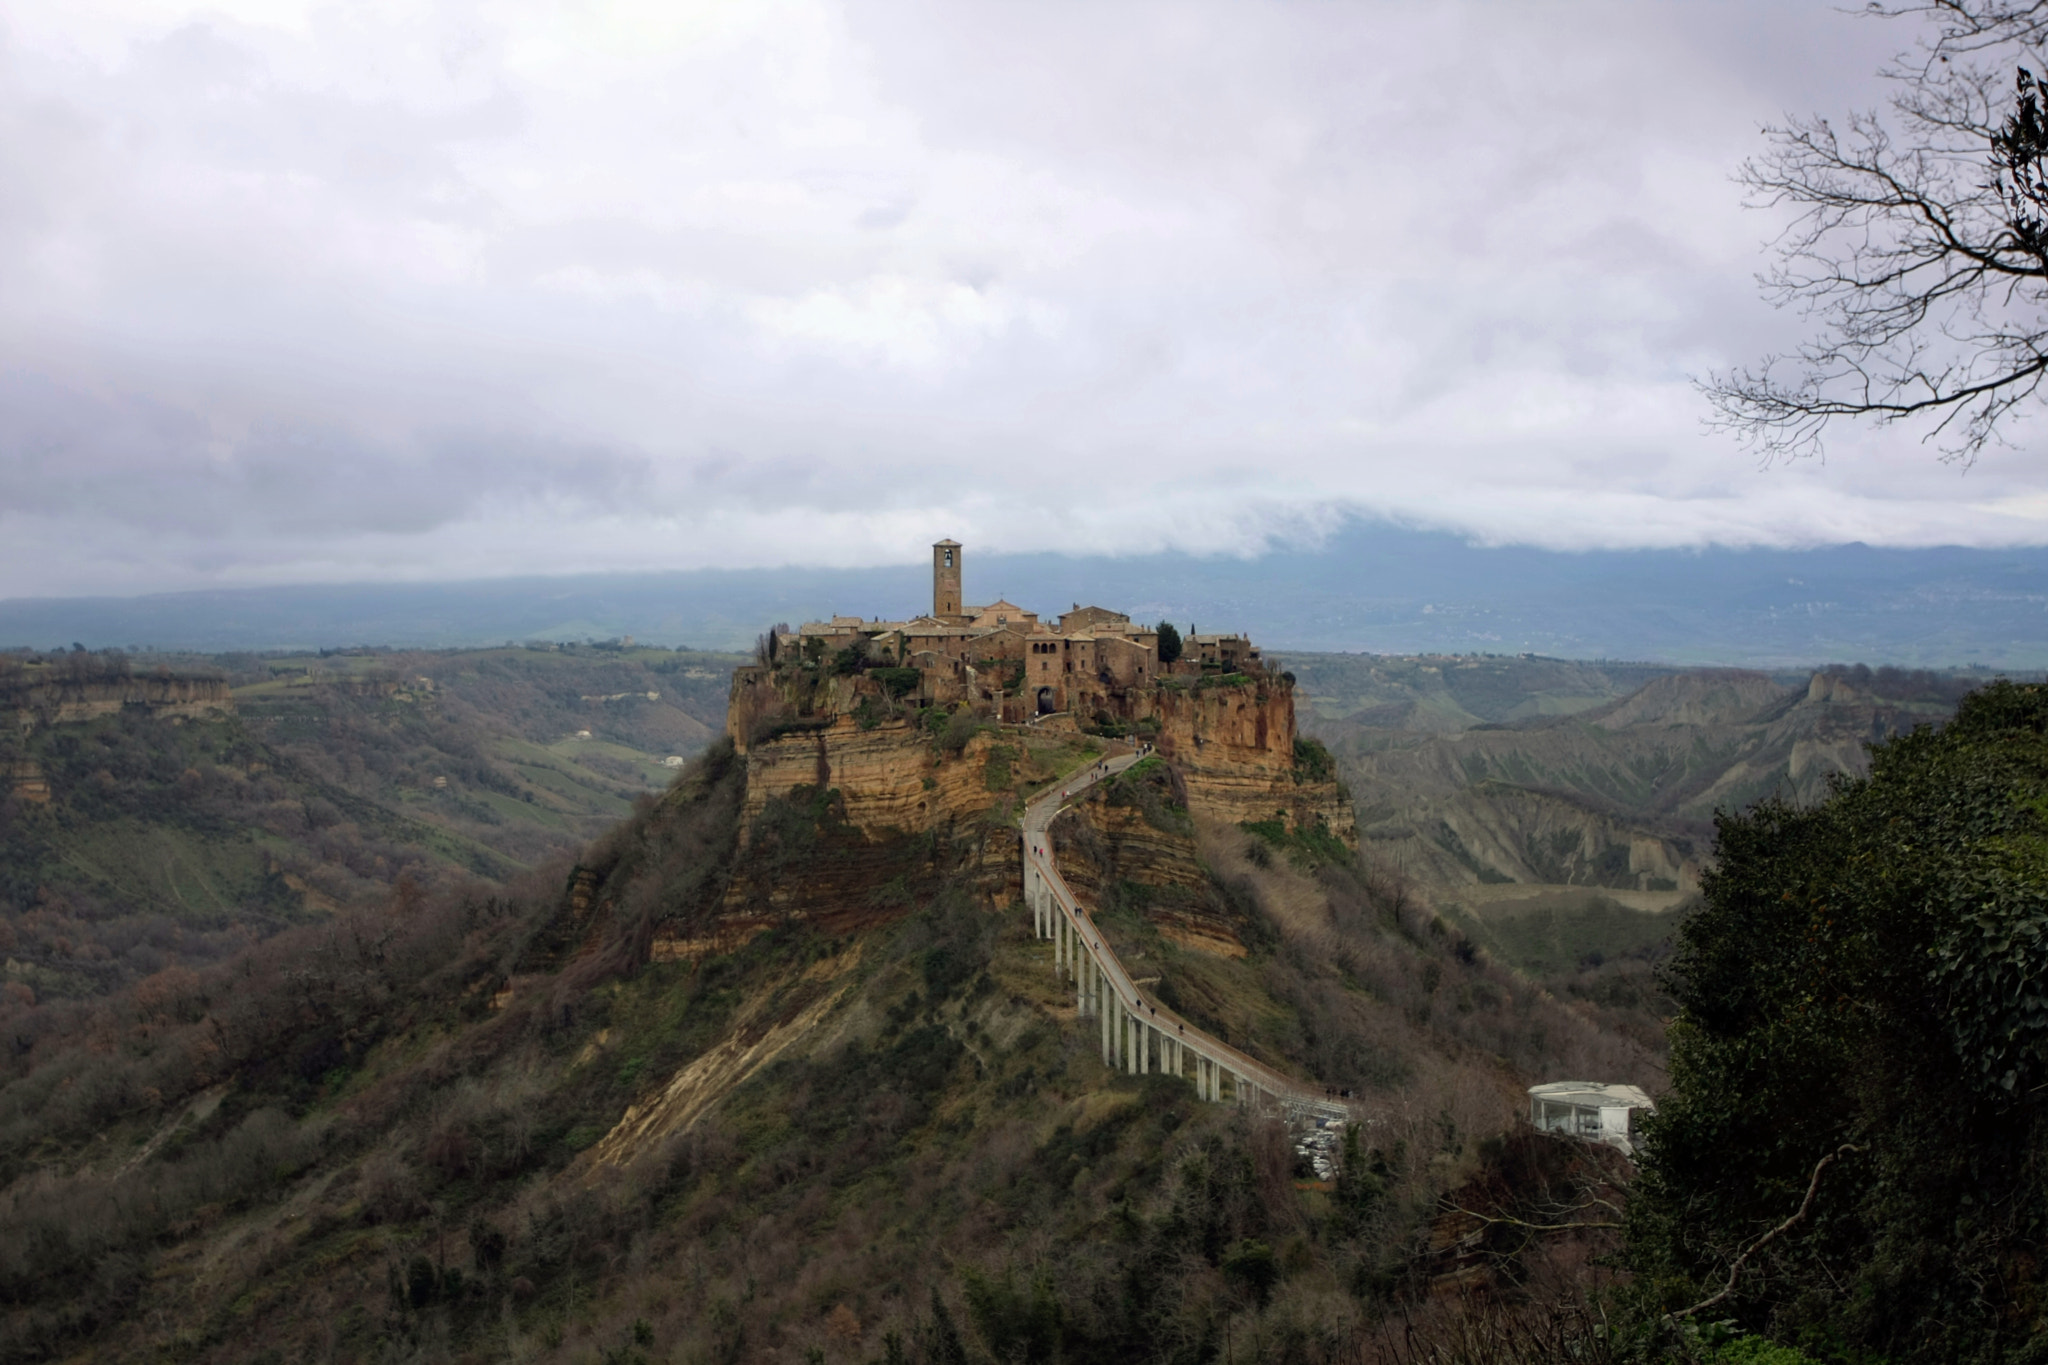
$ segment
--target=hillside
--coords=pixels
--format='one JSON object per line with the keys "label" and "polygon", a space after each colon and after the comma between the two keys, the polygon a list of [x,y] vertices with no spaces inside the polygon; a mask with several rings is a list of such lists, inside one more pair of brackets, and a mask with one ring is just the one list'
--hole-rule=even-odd
{"label": "hillside", "polygon": [[1017,898],[1018,801],[1118,742],[1112,737],[871,712],[753,719],[582,853],[497,886],[415,888],[87,1002],[4,1002],[8,1049],[0,1094],[0,1359],[712,1359],[1213,1358],[1221,1341],[1318,1361],[1346,1355],[1390,1302],[1419,1300],[1445,1263],[1428,1248],[1437,1195],[1494,1163],[1530,1077],[1567,1073],[1653,1081],[1655,1054],[1475,955],[1455,931],[1362,874],[1330,822],[1324,761],[1253,719],[1287,700],[1246,680],[1160,718],[1160,759],[1094,793],[1054,829],[1122,955],[1185,1014],[1287,1073],[1356,1091],[1366,1123],[1344,1178],[1316,1184],[1285,1129],[1252,1113],[1197,1101],[1185,1081],[1109,1073]]}
{"label": "hillside", "polygon": [[1626,696],[1651,680],[1679,671],[1673,666],[1649,663],[1587,662],[1525,656],[1318,654],[1288,652],[1285,666],[1298,677],[1313,720],[1308,728],[1438,733],[1459,731],[1475,726],[1582,712]]}
{"label": "hillside", "polygon": [[88,996],[174,965],[213,961],[289,924],[314,921],[339,907],[383,902],[398,887],[502,878],[581,843],[631,812],[635,797],[663,787],[675,771],[660,760],[698,751],[722,721],[725,658],[674,652],[574,650],[267,657],[0,656],[0,711],[14,720],[0,736],[0,937],[6,980],[40,998]]}

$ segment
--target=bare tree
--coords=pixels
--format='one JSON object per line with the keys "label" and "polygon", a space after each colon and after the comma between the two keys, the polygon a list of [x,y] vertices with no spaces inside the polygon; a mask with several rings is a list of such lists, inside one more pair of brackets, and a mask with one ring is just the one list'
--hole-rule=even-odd
{"label": "bare tree", "polygon": [[2048,36],[2048,0],[1924,0],[1920,3],[1870,6],[1881,17],[1917,16],[1929,24],[1928,36],[1880,73],[1894,86],[1889,113],[1852,113],[1843,125],[1815,115],[1764,129],[1771,149],[1741,168],[1751,207],[1792,208],[1797,216],[1776,242],[1777,261],[1759,280],[1774,305],[1796,307],[1818,323],[1817,335],[1791,354],[1768,356],[1756,367],[1715,374],[1700,385],[1714,408],[1710,425],[1735,432],[1767,458],[1819,454],[1828,423],[1839,417],[1922,424],[1948,460],[1969,463],[2039,396],[2048,368],[2048,126],[2030,60],[2040,69]]}

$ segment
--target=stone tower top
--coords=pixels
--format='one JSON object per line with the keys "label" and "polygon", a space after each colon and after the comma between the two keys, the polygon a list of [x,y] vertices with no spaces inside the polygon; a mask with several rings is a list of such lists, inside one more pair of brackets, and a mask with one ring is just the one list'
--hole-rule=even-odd
{"label": "stone tower top", "polygon": [[957,541],[944,539],[933,545],[933,615],[941,618],[962,614],[961,568],[962,548]]}

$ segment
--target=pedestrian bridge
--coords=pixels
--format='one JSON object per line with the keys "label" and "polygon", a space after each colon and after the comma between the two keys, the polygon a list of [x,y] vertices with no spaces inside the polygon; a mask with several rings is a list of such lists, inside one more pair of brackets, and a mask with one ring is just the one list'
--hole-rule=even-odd
{"label": "pedestrian bridge", "polygon": [[1048,827],[1068,800],[1141,760],[1137,753],[1102,761],[1053,787],[1027,805],[1022,821],[1023,885],[1038,938],[1052,940],[1054,971],[1074,984],[1079,1017],[1098,1021],[1103,1063],[1137,1075],[1159,1072],[1189,1079],[1204,1100],[1279,1108],[1292,1118],[1349,1121],[1350,1107],[1325,1091],[1288,1078],[1196,1027],[1143,995],[1058,872]]}

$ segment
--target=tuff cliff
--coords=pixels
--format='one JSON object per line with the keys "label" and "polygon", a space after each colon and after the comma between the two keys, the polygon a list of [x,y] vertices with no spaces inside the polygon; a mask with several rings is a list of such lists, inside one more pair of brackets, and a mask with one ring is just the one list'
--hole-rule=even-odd
{"label": "tuff cliff", "polygon": [[1177,771],[1163,764],[1143,766],[1104,785],[1057,819],[1052,828],[1063,877],[1084,903],[1110,914],[1125,912],[1139,916],[1173,944],[1223,957],[1245,957],[1258,934],[1241,898],[1234,900],[1210,870],[1195,820],[1187,808],[1187,788]]}
{"label": "tuff cliff", "polygon": [[91,678],[68,677],[49,669],[16,669],[0,676],[0,713],[10,713],[18,729],[24,732],[51,725],[82,722],[130,711],[181,719],[200,719],[231,714],[236,706],[225,679],[165,674]]}
{"label": "tuff cliff", "polygon": [[1238,675],[1243,681],[1206,681],[1189,688],[1161,686],[1146,696],[1148,717],[1158,724],[1157,750],[1183,777],[1191,813],[1234,824],[1280,820],[1292,831],[1322,826],[1346,844],[1356,844],[1356,818],[1348,795],[1337,780],[1334,765],[1319,745],[1301,742],[1297,734],[1294,685],[1285,676]]}
{"label": "tuff cliff", "polygon": [[801,666],[735,670],[726,731],[747,763],[747,822],[750,828],[767,801],[801,787],[838,790],[848,822],[871,836],[886,830],[919,833],[950,822],[981,817],[1021,784],[1012,778],[1051,779],[1058,764],[1029,764],[992,782],[986,765],[1052,748],[1094,745],[1098,752],[1120,751],[1147,743],[1180,775],[1190,813],[1231,824],[1278,821],[1289,830],[1323,829],[1348,845],[1356,840],[1356,817],[1326,752],[1297,736],[1294,686],[1283,674],[1241,674],[1190,681],[1178,678],[1125,694],[1116,711],[1095,716],[1095,737],[1078,730],[1074,716],[1054,716],[1036,725],[1001,725],[966,708],[920,708],[889,696],[886,674],[858,673],[834,676]]}
{"label": "tuff cliff", "polygon": [[1217,895],[1194,835],[1197,822],[1355,842],[1355,818],[1321,746],[1297,742],[1292,684],[1265,673],[1150,688],[1125,696],[1121,714],[1099,716],[1087,734],[1070,714],[1048,717],[1036,724],[1005,724],[964,704],[920,706],[892,691],[890,670],[835,672],[826,664],[785,660],[780,667],[742,666],[733,676],[727,722],[737,780],[733,872],[705,913],[670,918],[652,936],[655,957],[691,958],[729,950],[778,923],[802,920],[836,935],[895,918],[938,881],[963,889],[989,905],[1006,904],[1020,894],[1015,815],[1025,795],[1107,756],[1149,743],[1160,757],[1144,780],[1121,783],[1088,803],[1076,872],[1087,895],[1137,895],[1162,933],[1179,942],[1232,956],[1247,951],[1233,912]]}

